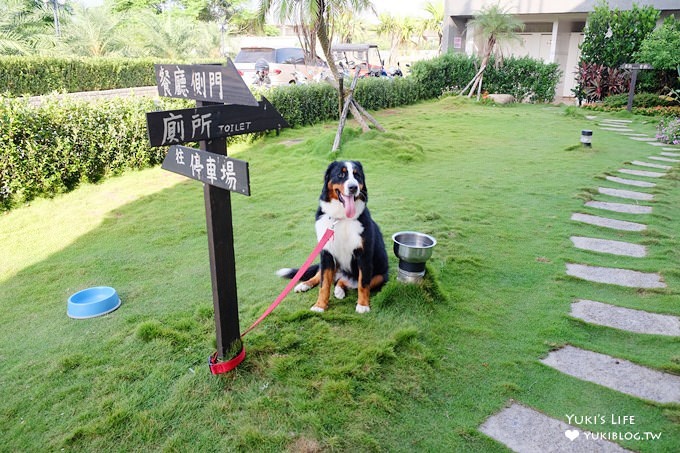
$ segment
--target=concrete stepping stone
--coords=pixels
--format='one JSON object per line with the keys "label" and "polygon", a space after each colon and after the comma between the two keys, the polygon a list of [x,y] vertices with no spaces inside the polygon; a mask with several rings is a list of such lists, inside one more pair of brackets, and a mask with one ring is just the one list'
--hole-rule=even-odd
{"label": "concrete stepping stone", "polygon": [[614,123],[618,123],[627,124],[632,123],[632,120],[620,119],[603,119],[602,122]]}
{"label": "concrete stepping stone", "polygon": [[650,214],[652,211],[652,207],[648,206],[637,205],[621,203],[615,203],[595,201],[590,201],[585,203],[585,206],[593,208],[605,210],[614,212],[634,214]]}
{"label": "concrete stepping stone", "polygon": [[648,142],[647,144],[654,146],[665,146],[665,144],[660,142]]}
{"label": "concrete stepping stone", "polygon": [[633,136],[629,137],[632,140],[647,142],[656,141],[656,138],[650,137],[631,137]]}
{"label": "concrete stepping stone", "polygon": [[541,362],[564,373],[580,379],[595,383],[628,395],[661,403],[680,403],[680,376],[672,375],[641,366],[625,360],[594,352],[580,349],[572,346],[567,346],[559,350],[552,352]]}
{"label": "concrete stepping stone", "polygon": [[572,236],[570,239],[576,248],[584,250],[623,256],[638,257],[638,258],[647,256],[647,247],[627,242],[618,241],[576,236]]}
{"label": "concrete stepping stone", "polygon": [[622,190],[616,189],[599,187],[597,191],[601,194],[607,195],[620,198],[645,201],[650,201],[654,199],[654,195],[635,191]]}
{"label": "concrete stepping stone", "polygon": [[645,181],[634,180],[611,176],[607,176],[606,179],[610,181],[615,182],[626,185],[651,188],[656,186],[656,183],[649,182]]}
{"label": "concrete stepping stone", "polygon": [[571,316],[582,320],[588,323],[600,325],[636,333],[672,336],[680,336],[680,318],[675,316],[663,315],[625,308],[589,300],[579,300],[571,305]]}
{"label": "concrete stepping stone", "polygon": [[577,221],[592,225],[599,226],[611,229],[623,231],[643,231],[647,229],[646,225],[639,223],[618,220],[597,216],[579,213],[575,213],[571,216],[571,220]]}
{"label": "concrete stepping stone", "polygon": [[640,166],[659,169],[668,170],[672,169],[672,166],[660,164],[645,162],[636,160],[631,162],[632,165]]}
{"label": "concrete stepping stone", "polygon": [[624,132],[623,135],[630,136],[646,137],[648,136],[647,134],[637,133],[628,133]]}
{"label": "concrete stepping stone", "polygon": [[514,402],[508,407],[488,418],[479,428],[481,432],[503,444],[513,451],[523,453],[555,452],[568,453],[583,453],[590,452],[613,453],[629,452],[617,444],[597,436],[592,436],[588,432],[559,420],[552,418],[533,409]]}
{"label": "concrete stepping stone", "polygon": [[633,129],[630,128],[626,126],[622,125],[607,123],[600,123],[602,124],[598,124],[598,127],[604,131],[625,132],[633,132]]}
{"label": "concrete stepping stone", "polygon": [[622,173],[628,174],[636,176],[649,177],[657,178],[662,177],[666,175],[666,173],[662,173],[649,171],[634,170],[628,169],[619,169],[618,171]]}
{"label": "concrete stepping stone", "polygon": [[675,163],[680,162],[680,159],[674,159],[666,157],[652,156],[648,156],[648,159],[666,162],[671,162]]}
{"label": "concrete stepping stone", "polygon": [[648,273],[624,269],[600,267],[579,264],[567,263],[567,275],[593,282],[635,288],[642,288],[646,289],[659,288],[665,288],[667,285],[662,280],[661,276],[656,273]]}
{"label": "concrete stepping stone", "polygon": [[663,156],[674,157],[680,157],[680,153],[673,152],[669,152],[670,150],[674,151],[677,149],[675,148],[661,148],[666,152],[663,152],[659,153]]}

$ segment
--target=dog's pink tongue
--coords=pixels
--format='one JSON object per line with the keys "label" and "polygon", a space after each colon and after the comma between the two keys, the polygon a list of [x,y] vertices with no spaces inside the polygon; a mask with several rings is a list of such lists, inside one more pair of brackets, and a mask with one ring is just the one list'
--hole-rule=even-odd
{"label": "dog's pink tongue", "polygon": [[356,213],[354,196],[350,195],[344,198],[345,203],[344,204],[346,216],[348,218],[353,218]]}

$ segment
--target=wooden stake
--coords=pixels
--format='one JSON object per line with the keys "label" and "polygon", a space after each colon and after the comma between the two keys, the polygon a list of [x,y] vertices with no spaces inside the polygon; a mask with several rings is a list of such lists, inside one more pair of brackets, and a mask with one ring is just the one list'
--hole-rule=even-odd
{"label": "wooden stake", "polygon": [[[346,98],[341,115],[337,132],[335,137],[333,146],[331,151],[334,152],[338,150],[340,145],[341,137],[345,124],[348,112],[351,109],[353,101],[353,93],[357,83],[360,70],[361,69],[357,68],[356,72],[349,91]],[[357,111],[356,106],[353,110]]]}

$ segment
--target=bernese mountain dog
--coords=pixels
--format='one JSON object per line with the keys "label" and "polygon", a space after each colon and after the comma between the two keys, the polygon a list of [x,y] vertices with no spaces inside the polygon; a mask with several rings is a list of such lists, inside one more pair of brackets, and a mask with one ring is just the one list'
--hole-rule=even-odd
{"label": "bernese mountain dog", "polygon": [[[301,278],[302,282],[295,287],[295,292],[304,292],[320,284],[320,288],[317,300],[311,311],[324,312],[328,307],[331,289],[335,282],[334,296],[339,299],[344,299],[347,288],[358,289],[356,312],[365,313],[370,311],[370,291],[380,289],[388,279],[388,258],[381,231],[372,218],[367,207],[368,195],[363,168],[359,161],[334,161],[327,168],[316,214],[316,230],[317,240],[321,239],[327,228],[334,228],[334,236],[324,247],[320,254],[320,263],[309,268]],[[277,275],[291,279],[299,270],[286,268],[278,270]]]}

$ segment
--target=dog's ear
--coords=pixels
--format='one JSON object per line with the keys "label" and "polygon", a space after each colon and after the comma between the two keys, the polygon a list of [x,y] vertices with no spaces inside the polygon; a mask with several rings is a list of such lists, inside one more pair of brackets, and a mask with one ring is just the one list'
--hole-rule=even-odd
{"label": "dog's ear", "polygon": [[368,202],[368,194],[365,175],[362,164],[358,161],[354,161],[353,164],[354,168],[357,169],[360,175],[361,183],[362,188],[360,192],[362,198],[364,202]]}
{"label": "dog's ear", "polygon": [[324,182],[320,197],[320,200],[327,202],[330,201],[329,192],[329,184],[331,177],[333,167],[335,163],[332,163],[327,167],[324,178]]}

